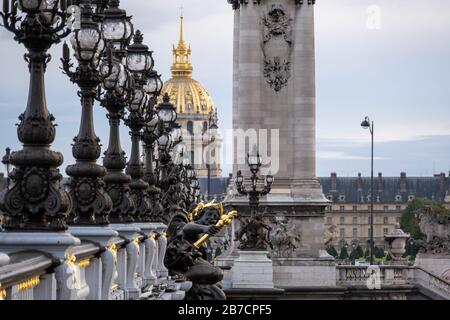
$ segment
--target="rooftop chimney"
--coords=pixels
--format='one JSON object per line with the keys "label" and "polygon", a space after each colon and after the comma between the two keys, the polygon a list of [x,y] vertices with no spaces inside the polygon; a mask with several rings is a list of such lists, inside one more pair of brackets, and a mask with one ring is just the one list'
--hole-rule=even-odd
{"label": "rooftop chimney", "polygon": [[403,192],[407,192],[407,183],[406,172],[401,172],[400,179],[400,192],[405,193]]}
{"label": "rooftop chimney", "polygon": [[337,174],[333,172],[332,174],[331,172],[331,192],[336,192],[337,190]]}

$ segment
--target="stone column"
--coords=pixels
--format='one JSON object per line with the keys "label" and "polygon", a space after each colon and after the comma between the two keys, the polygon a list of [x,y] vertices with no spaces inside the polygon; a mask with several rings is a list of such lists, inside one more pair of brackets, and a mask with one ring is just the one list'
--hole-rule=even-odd
{"label": "stone column", "polygon": [[295,164],[293,168],[293,179],[291,187],[293,197],[308,198],[316,198],[316,200],[325,200],[320,186],[316,177],[316,102],[315,57],[314,11],[314,5],[303,5],[296,6],[294,24],[293,67],[295,71],[293,75],[292,82],[295,89],[293,92],[292,111],[293,125],[293,163]]}
{"label": "stone column", "polygon": [[[234,119],[233,124],[235,130],[259,129],[261,121],[260,117],[262,116],[260,111],[262,94],[261,90],[262,72],[261,64],[263,60],[261,48],[260,7],[259,4],[249,1],[248,4],[241,5],[240,9],[236,11],[240,18],[235,22],[235,26],[239,25],[238,36],[238,41],[234,44],[236,45],[235,54],[237,54],[235,68],[236,76],[238,83],[234,84],[235,92],[235,98],[236,103],[233,116]],[[246,164],[246,154],[255,147],[251,146],[246,147],[243,140],[235,145],[235,159],[236,163],[235,168],[244,172],[248,172],[248,168]],[[237,135],[242,138],[243,135]]]}

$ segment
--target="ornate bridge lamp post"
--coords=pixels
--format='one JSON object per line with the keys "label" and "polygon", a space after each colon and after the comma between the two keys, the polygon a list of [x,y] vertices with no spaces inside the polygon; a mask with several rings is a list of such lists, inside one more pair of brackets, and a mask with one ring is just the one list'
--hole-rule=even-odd
{"label": "ornate bridge lamp post", "polygon": [[258,182],[261,180],[258,176],[259,171],[262,164],[262,159],[259,153],[255,156],[248,154],[247,159],[247,163],[249,167],[252,174],[251,178],[251,189],[248,191],[244,185],[244,178],[241,171],[237,172],[236,184],[238,192],[242,195],[248,196],[252,215],[256,214],[258,210],[260,197],[266,195],[271,192],[271,187],[273,183],[274,179],[272,175],[266,176],[265,181],[265,185],[262,190],[258,190]]}
{"label": "ornate bridge lamp post", "polygon": [[15,168],[11,175],[13,184],[6,192],[1,206],[6,218],[4,225],[5,231],[0,233],[0,251],[7,254],[14,252],[28,250],[41,250],[62,262],[56,269],[56,279],[51,280],[51,285],[58,285],[58,299],[85,298],[77,289],[67,285],[74,275],[69,266],[67,259],[69,248],[80,244],[80,240],[67,232],[67,220],[70,210],[71,201],[68,193],[64,191],[61,184],[62,176],[57,168],[63,163],[63,155],[50,149],[56,134],[53,115],[48,112],[45,93],[45,70],[52,57],[47,53],[53,44],[57,44],[72,31],[67,27],[67,12],[66,1],[48,0],[15,0],[9,1],[3,0],[3,10],[0,14],[4,27],[14,34],[16,42],[23,43],[28,52],[25,57],[30,73],[28,101],[25,111],[20,116],[17,132],[19,140],[23,145],[23,150],[11,153],[11,163]]}
{"label": "ornate bridge lamp post", "polygon": [[[267,239],[266,232],[262,232],[262,231],[268,227],[263,223],[263,218],[262,214],[258,212],[260,198],[270,193],[274,179],[272,175],[267,175],[265,178],[265,184],[262,189],[258,189],[258,182],[261,180],[258,176],[262,163],[262,159],[259,153],[256,155],[247,154],[247,163],[252,174],[250,178],[251,182],[249,191],[244,185],[244,178],[241,171],[237,171],[236,184],[237,190],[241,195],[248,196],[251,215],[250,219],[247,224],[241,225],[240,236],[237,237],[241,239],[240,249],[251,250],[267,250]],[[259,230],[260,232],[252,232],[252,230]],[[242,238],[245,234],[245,239]]]}
{"label": "ornate bridge lamp post", "polygon": [[93,115],[93,106],[97,91],[97,87],[104,79],[99,70],[100,59],[104,51],[105,46],[98,22],[93,21],[95,16],[89,1],[81,1],[81,18],[80,29],[74,31],[71,42],[78,65],[75,71],[71,71],[70,50],[66,43],[63,47],[63,70],[69,76],[70,80],[79,86],[82,109],[79,134],[74,138],[73,153],[77,163],[67,167],[67,174],[71,177],[68,184],[73,203],[70,232],[81,239],[96,243],[104,249],[100,256],[101,262],[96,258],[90,263],[98,269],[103,269],[100,291],[95,289],[99,282],[88,283],[91,288],[88,298],[95,300],[108,300],[114,280],[113,276],[116,272],[115,253],[110,249],[112,238],[119,236],[117,232],[108,227],[109,221],[109,214],[112,208],[112,200],[104,188],[105,184],[103,179],[106,174],[106,169],[96,163],[101,153],[100,141],[95,133]]}
{"label": "ornate bridge lamp post", "polygon": [[65,2],[55,1],[47,1],[3,0],[3,12],[0,12],[4,27],[15,35],[14,39],[25,46],[28,51],[24,58],[28,63],[30,74],[30,80],[28,100],[26,111],[19,116],[20,122],[17,129],[18,137],[23,146],[22,150],[11,153],[10,162],[15,168],[11,175],[13,186],[5,194],[3,206],[6,218],[4,226],[6,230],[25,231],[35,230],[46,231],[61,231],[67,228],[66,219],[68,215],[70,203],[68,194],[59,186],[62,176],[57,168],[63,163],[63,155],[49,149],[55,138],[54,116],[48,112],[45,94],[44,74],[51,57],[47,52],[53,44],[58,43],[69,34],[70,30],[66,28],[66,9]]}
{"label": "ornate bridge lamp post", "polygon": [[102,22],[102,30],[105,42],[108,47],[112,48],[111,53],[102,63],[100,68],[102,75],[106,75],[103,85],[104,93],[99,93],[99,99],[108,112],[110,129],[108,149],[104,154],[103,164],[107,170],[107,174],[104,179],[107,191],[113,201],[113,208],[110,215],[111,227],[119,232],[120,236],[126,239],[126,261],[124,255],[120,257],[122,265],[126,265],[126,273],[119,269],[119,286],[125,289],[125,299],[137,299],[141,291],[141,275],[136,276],[138,263],[140,256],[139,244],[141,236],[139,228],[132,224],[135,220],[135,204],[130,194],[131,177],[125,174],[126,160],[125,153],[121,146],[119,130],[120,122],[123,116],[125,108],[134,98],[134,80],[131,74],[124,65],[127,55],[127,48],[133,35],[133,25],[125,10],[119,8],[120,0],[110,0],[107,9],[101,12]]}
{"label": "ornate bridge lamp post", "polygon": [[152,52],[149,51],[147,46],[143,44],[143,37],[140,31],[137,31],[134,37],[134,41],[133,45],[129,46],[126,61],[128,70],[133,73],[135,83],[134,98],[128,106],[129,112],[129,116],[125,120],[125,124],[131,129],[132,148],[129,162],[127,167],[126,172],[132,179],[130,186],[132,196],[136,205],[136,220],[139,222],[150,222],[150,203],[148,197],[147,190],[150,185],[142,179],[144,176],[144,168],[140,158],[140,151],[141,131],[145,124],[144,114],[146,106],[149,102],[150,96],[145,92],[143,87],[146,82],[146,76],[150,71],[154,64],[152,56]]}
{"label": "ornate bridge lamp post", "polygon": [[7,184],[6,185],[6,189],[9,189],[10,183],[11,164],[11,150],[8,146],[5,150],[6,153],[5,154],[2,159],[2,163],[5,165],[6,173]]}
{"label": "ornate bridge lamp post", "polygon": [[79,95],[81,99],[82,110],[79,134],[75,137],[72,151],[77,164],[67,166],[67,173],[71,178],[68,184],[73,203],[72,211],[73,225],[105,225],[109,223],[108,216],[112,206],[111,199],[104,189],[103,177],[107,174],[105,168],[95,163],[101,154],[100,140],[95,133],[93,115],[93,107],[98,85],[103,81],[99,71],[99,62],[105,46],[98,24],[93,21],[93,12],[89,4],[82,5],[81,12],[81,26],[79,30],[75,30],[71,39],[74,55],[78,62],[78,66],[75,71],[71,71],[70,50],[66,43],[63,47],[63,69],[72,82],[76,83],[80,87]]}
{"label": "ornate bridge lamp post", "polygon": [[132,200],[129,193],[129,185],[132,178],[123,172],[126,166],[126,158],[120,142],[119,127],[125,106],[132,100],[133,86],[133,80],[129,72],[122,63],[126,55],[126,49],[131,39],[133,31],[133,27],[131,23],[131,17],[127,16],[125,11],[119,8],[120,1],[116,0],[111,0],[107,9],[102,13],[103,17],[102,28],[104,38],[107,45],[112,48],[110,57],[102,62],[101,69],[101,74],[107,76],[103,82],[103,87],[106,92],[100,99],[102,105],[107,109],[110,128],[109,143],[104,159],[103,164],[107,170],[107,174],[104,179],[106,183],[106,188],[113,202],[113,208],[110,215],[111,222],[116,223],[130,223],[134,221],[135,205]]}
{"label": "ornate bridge lamp post", "polygon": [[[239,257],[235,262],[233,269],[232,281],[233,287],[246,287],[272,289],[274,288],[273,277],[273,263],[268,257],[269,233],[271,229],[263,220],[263,213],[258,212],[259,203],[260,197],[266,195],[270,192],[273,181],[273,176],[269,175],[265,177],[265,185],[261,190],[258,186],[258,182],[261,180],[258,176],[259,171],[262,164],[262,160],[259,154],[250,156],[252,155],[247,154],[247,161],[251,174],[251,184],[248,190],[244,185],[244,178],[240,170],[237,173],[236,182],[237,191],[242,195],[248,196],[251,214],[249,219],[241,220],[240,228],[237,234],[237,241],[239,241]],[[248,270],[255,270],[249,274]]]}
{"label": "ornate bridge lamp post", "polygon": [[142,140],[144,145],[145,161],[144,170],[145,168],[144,179],[149,185],[148,192],[150,197],[152,210],[151,211],[151,218],[152,222],[161,222],[163,212],[159,199],[161,190],[156,186],[157,182],[157,178],[155,174],[155,160],[154,158],[155,144],[158,137],[158,125],[160,121],[154,107],[157,99],[163,86],[162,80],[156,71],[152,70],[149,75],[147,81],[143,87],[145,91],[150,97],[146,107],[146,111],[144,116],[146,124],[143,131]]}
{"label": "ornate bridge lamp post", "polygon": [[173,144],[172,141],[172,137],[170,133],[172,129],[175,124],[177,117],[177,113],[175,107],[170,103],[170,99],[167,93],[163,98],[163,102],[157,106],[157,112],[159,120],[158,129],[160,134],[157,140],[158,146],[158,156],[160,173],[159,182],[159,186],[163,193],[167,192],[168,187],[167,174],[168,168],[171,161],[170,150]]}

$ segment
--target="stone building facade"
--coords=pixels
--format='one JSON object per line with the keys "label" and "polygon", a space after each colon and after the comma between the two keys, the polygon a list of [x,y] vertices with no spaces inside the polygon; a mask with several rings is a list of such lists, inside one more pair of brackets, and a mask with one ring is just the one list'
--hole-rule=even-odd
{"label": "stone building facade", "polygon": [[[370,229],[370,177],[362,177],[359,173],[358,177],[338,177],[335,173],[331,173],[330,177],[319,178],[327,198],[333,203],[326,209],[325,222],[325,228],[335,227],[337,231],[337,236],[332,244],[338,248],[345,244],[350,245],[356,243],[364,247],[368,244]],[[394,229],[395,224],[399,222],[403,212],[411,201],[418,197],[436,201],[444,204],[450,208],[450,174],[447,178],[444,172],[433,177],[408,177],[406,173],[402,172],[399,177],[383,177],[381,172],[374,179],[375,196],[374,201],[374,242],[376,246],[384,247],[384,235]]]}

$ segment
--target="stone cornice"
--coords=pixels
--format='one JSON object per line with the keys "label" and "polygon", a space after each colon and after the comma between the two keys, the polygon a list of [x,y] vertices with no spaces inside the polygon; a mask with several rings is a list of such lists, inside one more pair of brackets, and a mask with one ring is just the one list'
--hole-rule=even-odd
{"label": "stone cornice", "polygon": [[[261,4],[262,0],[227,0],[232,6],[233,10],[239,9],[241,5],[246,5],[250,2],[248,1],[253,1],[253,4]],[[294,0],[296,5],[304,5],[302,4],[314,5],[316,2],[316,0]]]}

